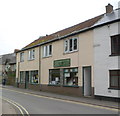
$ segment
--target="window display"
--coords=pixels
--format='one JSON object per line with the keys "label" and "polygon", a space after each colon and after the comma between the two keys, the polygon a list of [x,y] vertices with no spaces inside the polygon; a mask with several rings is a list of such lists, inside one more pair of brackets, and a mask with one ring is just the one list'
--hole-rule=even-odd
{"label": "window display", "polygon": [[49,70],[50,75],[49,80],[49,84],[54,85],[58,85],[73,86],[78,86],[78,68],[68,68],[66,69],[53,69]]}
{"label": "window display", "polygon": [[54,85],[60,85],[60,69],[52,69],[54,70],[50,70],[50,75],[49,84]]}
{"label": "window display", "polygon": [[74,85],[78,85],[78,69],[76,68],[73,68],[69,69],[64,69],[64,85],[73,86]]}
{"label": "window display", "polygon": [[30,83],[35,84],[39,83],[38,82],[38,71],[37,70],[35,71],[30,71]]}

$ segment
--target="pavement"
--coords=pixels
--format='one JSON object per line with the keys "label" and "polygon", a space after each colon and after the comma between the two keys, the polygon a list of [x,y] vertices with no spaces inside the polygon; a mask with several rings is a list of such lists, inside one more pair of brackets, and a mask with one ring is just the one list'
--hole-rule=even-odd
{"label": "pavement", "polygon": [[9,103],[3,100],[2,101],[2,114],[17,114],[17,113],[14,107]]}
{"label": "pavement", "polygon": [[[119,105],[119,103],[117,102],[111,101],[101,100],[90,97],[75,97],[69,96],[58,94],[47,92],[37,91],[26,89],[17,88],[12,86],[5,86],[4,88],[13,90],[17,91],[24,92],[37,95],[49,97],[60,99],[72,101],[82,102],[83,103],[90,104],[94,105],[107,107],[111,108],[115,108],[118,109]],[[13,109],[12,105],[4,101],[3,100],[2,109],[3,113],[8,114],[16,114],[16,112],[14,108]]]}
{"label": "pavement", "polygon": [[[0,90],[0,94],[1,92],[0,97],[0,116],[3,114],[17,114],[15,107],[13,107],[13,105],[2,99],[1,100],[2,96],[2,90]],[[0,86],[1,87],[2,87],[1,83]]]}

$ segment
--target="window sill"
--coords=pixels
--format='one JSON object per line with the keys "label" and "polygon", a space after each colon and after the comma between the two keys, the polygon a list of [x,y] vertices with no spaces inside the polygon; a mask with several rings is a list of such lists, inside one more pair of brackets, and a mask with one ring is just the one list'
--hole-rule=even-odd
{"label": "window sill", "polygon": [[113,88],[111,87],[107,89],[117,90],[120,90],[120,88]]}
{"label": "window sill", "polygon": [[36,59],[35,58],[33,59],[28,59],[28,61],[32,61]]}
{"label": "window sill", "polygon": [[115,56],[120,56],[120,54],[113,54],[109,55],[110,57]]}
{"label": "window sill", "polygon": [[20,61],[20,63],[24,62],[25,61]]}
{"label": "window sill", "polygon": [[74,53],[79,51],[77,50],[73,51],[65,52],[62,54],[66,55],[64,54],[69,54]]}
{"label": "window sill", "polygon": [[79,88],[79,86],[77,85],[63,85],[63,87],[70,87]]}
{"label": "window sill", "polygon": [[62,85],[58,85],[48,84],[48,86],[56,86],[60,87]]}
{"label": "window sill", "polygon": [[43,59],[46,58],[52,57],[52,55],[48,56],[42,57]]}

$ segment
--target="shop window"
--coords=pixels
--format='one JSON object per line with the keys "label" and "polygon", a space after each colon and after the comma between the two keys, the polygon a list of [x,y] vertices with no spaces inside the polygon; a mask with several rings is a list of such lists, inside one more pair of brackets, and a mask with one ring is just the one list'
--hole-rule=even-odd
{"label": "shop window", "polygon": [[43,57],[48,57],[52,55],[52,45],[45,45],[47,46],[43,46]]}
{"label": "shop window", "polygon": [[78,38],[70,38],[72,39],[68,39],[64,41],[64,52],[66,53],[73,52],[78,50]]}
{"label": "shop window", "polygon": [[31,60],[35,59],[35,50],[33,49],[31,50],[29,50],[28,53],[28,60]]}
{"label": "shop window", "polygon": [[24,71],[20,71],[20,83],[25,83],[25,72]]}
{"label": "shop window", "polygon": [[78,84],[78,68],[71,68],[69,69],[64,69],[64,85],[71,86],[77,86]]}
{"label": "shop window", "polygon": [[49,71],[50,75],[49,80],[49,84],[54,85],[60,85],[60,69],[54,69]]}
{"label": "shop window", "polygon": [[38,77],[38,71],[36,70],[34,71],[30,71],[30,83],[33,84],[38,84],[39,83],[38,80],[39,80]]}
{"label": "shop window", "polygon": [[111,39],[111,55],[120,55],[120,34],[118,35],[112,36]]}
{"label": "shop window", "polygon": [[24,60],[24,52],[20,53],[20,62],[23,62]]}
{"label": "shop window", "polygon": [[120,89],[120,70],[110,70],[110,88]]}

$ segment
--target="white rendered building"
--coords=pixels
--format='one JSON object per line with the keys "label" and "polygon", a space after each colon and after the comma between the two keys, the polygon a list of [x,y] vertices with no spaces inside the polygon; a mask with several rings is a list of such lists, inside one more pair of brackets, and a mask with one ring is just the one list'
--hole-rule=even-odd
{"label": "white rendered building", "polygon": [[105,16],[95,24],[96,28],[94,28],[94,66],[94,84],[95,88],[94,95],[97,96],[109,97],[116,98],[120,98],[120,8],[113,10],[113,9],[112,5],[109,4],[111,11],[103,15]]}

